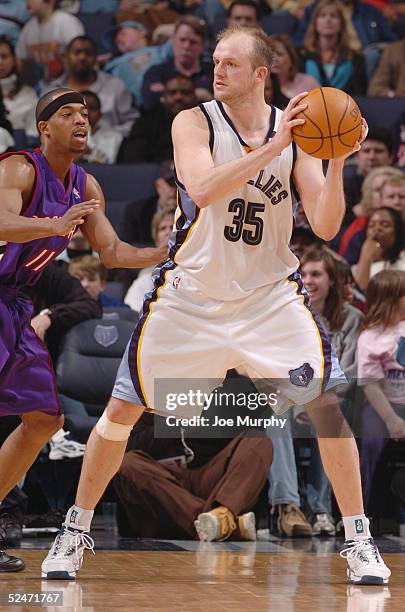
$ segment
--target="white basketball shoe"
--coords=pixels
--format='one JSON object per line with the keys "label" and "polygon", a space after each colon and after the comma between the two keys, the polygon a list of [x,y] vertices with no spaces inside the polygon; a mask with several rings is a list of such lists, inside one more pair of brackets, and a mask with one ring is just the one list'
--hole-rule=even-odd
{"label": "white basketball shoe", "polygon": [[83,530],[63,525],[56,538],[47,556],[42,564],[42,578],[50,580],[70,580],[75,579],[77,573],[81,567],[83,560],[84,549],[90,550],[94,553],[94,540]]}
{"label": "white basketball shoe", "polygon": [[348,581],[353,584],[376,585],[387,585],[391,574],[390,569],[386,566],[372,537],[362,540],[349,540],[345,542],[345,548],[340,552],[340,556],[347,559],[348,566],[347,573]]}

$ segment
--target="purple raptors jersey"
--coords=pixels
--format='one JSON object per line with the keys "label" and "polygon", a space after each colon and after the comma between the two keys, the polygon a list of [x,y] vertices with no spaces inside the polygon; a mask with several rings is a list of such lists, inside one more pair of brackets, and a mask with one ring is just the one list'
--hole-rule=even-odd
{"label": "purple raptors jersey", "polygon": [[[45,218],[62,217],[71,206],[86,200],[86,172],[80,167],[75,164],[70,165],[70,179],[66,191],[63,184],[50,167],[46,159],[38,148],[33,152],[26,152],[10,153],[13,155],[20,154],[31,160],[35,168],[36,177],[33,198],[22,214],[26,217],[36,218],[34,217]],[[11,287],[18,288],[36,283],[46,265],[61,253],[66,247],[73,233],[65,236],[54,236],[36,239],[26,243],[0,243],[0,292],[2,287]],[[11,154],[6,154],[3,158]]]}
{"label": "purple raptors jersey", "polygon": [[[35,284],[46,265],[64,250],[74,230],[67,236],[53,236],[34,240],[24,243],[0,242],[0,416],[13,414],[22,415],[27,412],[40,411],[54,416],[60,413],[56,387],[48,351],[31,327],[32,303],[18,291],[24,286]],[[86,200],[86,172],[75,164],[70,165],[70,178],[67,190],[51,168],[39,149],[31,153],[22,152],[10,154],[21,154],[31,160],[35,168],[35,185],[32,199],[21,215],[32,218],[61,217],[73,205]]]}

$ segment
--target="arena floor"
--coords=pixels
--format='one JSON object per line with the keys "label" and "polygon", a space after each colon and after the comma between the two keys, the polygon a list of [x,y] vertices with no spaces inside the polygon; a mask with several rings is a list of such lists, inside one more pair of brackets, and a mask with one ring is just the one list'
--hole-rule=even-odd
{"label": "arena floor", "polygon": [[129,610],[157,612],[229,611],[334,612],[402,612],[405,608],[405,538],[389,536],[377,539],[380,549],[393,574],[389,587],[362,587],[347,585],[345,577],[345,562],[337,553],[344,541],[340,539],[283,540],[270,536],[270,541],[211,543],[169,540],[121,539],[113,532],[95,530],[96,556],[87,551],[84,565],[77,582],[43,581],[39,578],[41,562],[50,543],[50,538],[24,538],[21,548],[13,552],[25,558],[26,571],[17,574],[1,575],[1,610],[17,611],[38,609],[29,605],[6,605],[7,593],[20,593],[59,592],[59,600],[63,594],[63,607],[44,604],[48,611],[69,610]]}

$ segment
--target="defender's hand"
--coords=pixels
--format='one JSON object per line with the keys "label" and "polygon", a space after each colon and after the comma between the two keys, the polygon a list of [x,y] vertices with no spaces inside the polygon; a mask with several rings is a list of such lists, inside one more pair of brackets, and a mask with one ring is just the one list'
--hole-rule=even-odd
{"label": "defender's hand", "polygon": [[65,236],[69,234],[75,227],[84,223],[84,217],[96,211],[100,205],[100,200],[93,199],[72,206],[62,217],[54,220],[54,226],[55,230],[54,235]]}

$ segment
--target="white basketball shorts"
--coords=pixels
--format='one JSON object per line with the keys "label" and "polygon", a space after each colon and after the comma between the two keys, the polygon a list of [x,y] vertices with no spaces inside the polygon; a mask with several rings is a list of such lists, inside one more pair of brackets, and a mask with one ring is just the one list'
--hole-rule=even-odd
{"label": "white basketball shorts", "polygon": [[[280,414],[294,404],[303,405],[313,400],[327,390],[345,382],[345,377],[333,352],[327,335],[314,314],[310,310],[300,276],[297,272],[288,279],[258,289],[246,298],[224,302],[207,297],[185,273],[176,268],[167,270],[155,284],[154,291],[146,295],[141,315],[118,371],[112,396],[143,406],[163,416],[169,415],[166,398],[169,392],[186,393],[188,388],[199,389],[203,393],[211,393],[224,379],[228,370],[234,368],[248,375],[261,391],[269,386],[277,390],[278,401],[273,410]],[[176,416],[190,417],[193,412],[185,400],[184,406],[176,409]]]}

